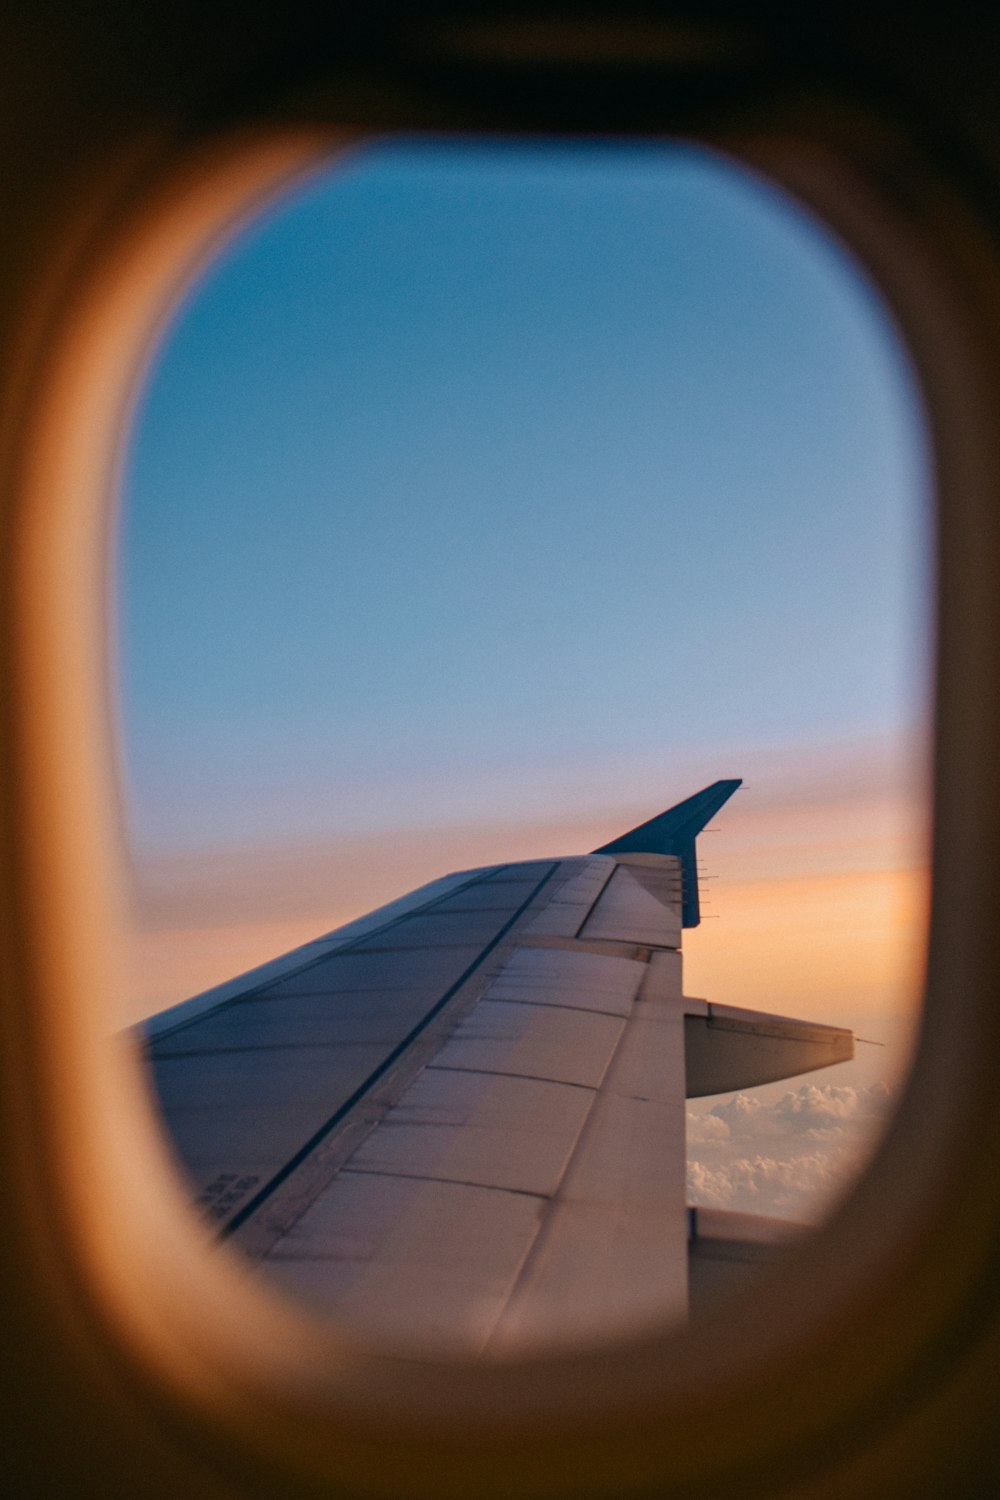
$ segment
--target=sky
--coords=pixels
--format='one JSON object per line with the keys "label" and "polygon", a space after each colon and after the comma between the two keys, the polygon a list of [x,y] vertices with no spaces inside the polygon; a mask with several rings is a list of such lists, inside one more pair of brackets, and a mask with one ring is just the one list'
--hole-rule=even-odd
{"label": "sky", "polygon": [[502,860],[584,852],[720,776],[748,782],[701,845],[715,883],[709,919],[685,940],[688,993],[857,1027],[876,1041],[849,1074],[820,1075],[797,1106],[767,1091],[741,1112],[724,1099],[693,1108],[698,1201],[798,1212],[805,1182],[827,1187],[899,1081],[911,1035],[922,958],[929,543],[926,447],[916,386],[888,314],[846,251],[802,209],[765,182],[706,150],[655,145],[398,141],[352,151],[275,204],[205,269],[162,339],[137,404],[123,483],[117,577],[121,776],[134,872],[130,1021],[249,967],[449,870]]}

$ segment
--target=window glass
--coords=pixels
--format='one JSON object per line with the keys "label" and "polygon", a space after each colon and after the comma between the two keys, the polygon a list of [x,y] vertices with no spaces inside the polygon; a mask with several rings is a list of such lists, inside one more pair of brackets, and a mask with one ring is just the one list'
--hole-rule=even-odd
{"label": "window glass", "polygon": [[[453,871],[586,854],[720,777],[745,781],[700,841],[702,923],[684,932],[684,992],[716,1004],[851,1029],[859,1040],[854,1060],[787,1080],[687,1102],[687,1203],[700,1209],[814,1223],[872,1150],[900,1082],[915,1024],[923,951],[928,529],[925,441],[913,378],[886,309],[831,234],[769,185],[714,154],[676,145],[400,142],[357,149],[267,212],[206,269],[161,342],[131,433],[117,562],[122,776],[134,879],[130,1024],[137,1024]],[[314,1142],[313,1116],[289,1111],[262,1172],[223,1171],[199,1196],[218,1219]],[[282,1091],[322,1094],[326,1074],[294,1071],[311,1042],[290,1018],[285,1048],[246,1130],[267,1134]],[[245,1103],[240,1070],[257,1034],[233,1013],[203,1056]],[[505,1215],[485,1192],[478,1221],[489,1245],[531,1235],[547,1197]],[[341,1269],[297,1288],[350,1317]],[[401,1252],[400,1286],[429,1249],[427,1239]],[[452,1224],[441,1180],[428,1222]],[[260,1255],[249,1220],[233,1238]],[[328,1166],[349,1181],[349,1157]]]}

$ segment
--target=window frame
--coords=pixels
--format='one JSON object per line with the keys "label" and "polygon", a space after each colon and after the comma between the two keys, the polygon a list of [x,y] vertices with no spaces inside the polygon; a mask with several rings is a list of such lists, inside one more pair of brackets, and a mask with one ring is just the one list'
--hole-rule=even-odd
{"label": "window frame", "polygon": [[38,271],[7,351],[15,398],[1,451],[9,497],[0,515],[10,586],[3,651],[11,689],[0,712],[0,739],[12,794],[2,866],[14,920],[3,1071],[9,1124],[3,1156],[20,1233],[18,1283],[64,1356],[140,1406],[177,1465],[259,1493],[303,1497],[326,1485],[374,1495],[491,1495],[736,1492],[777,1473],[817,1494],[845,1493],[902,1433],[919,1455],[922,1413],[973,1395],[982,1364],[1000,1341],[996,1280],[1000,1189],[981,1168],[998,1137],[992,1098],[1000,1025],[992,997],[1000,960],[995,917],[1000,804],[991,780],[1000,740],[992,687],[999,682],[1000,475],[998,245],[957,175],[937,170],[900,125],[822,97],[792,122],[759,112],[699,137],[766,175],[818,213],[868,268],[895,313],[919,375],[931,424],[938,516],[933,888],[925,1020],[904,1098],[879,1153],[824,1232],[792,1258],[779,1286],[701,1326],[599,1350],[481,1366],[388,1359],[309,1321],[212,1250],[172,1176],[131,1044],[102,1036],[96,997],[112,992],[122,899],[108,665],[107,556],[122,433],[156,331],[211,249],[282,189],[370,131],[296,125],[293,108],[274,107],[274,123],[234,129],[228,124],[156,139],[82,177],[50,215],[68,229]]}

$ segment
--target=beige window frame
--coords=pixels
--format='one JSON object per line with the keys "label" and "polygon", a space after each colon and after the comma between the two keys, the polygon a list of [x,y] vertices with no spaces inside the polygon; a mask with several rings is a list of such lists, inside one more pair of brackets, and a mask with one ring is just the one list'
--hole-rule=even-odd
{"label": "beige window frame", "polygon": [[171,1173],[136,1056],[107,1035],[121,917],[121,869],[108,663],[108,552],[122,436],[152,339],[211,250],[284,188],[370,132],[300,124],[323,109],[273,105],[257,120],[171,135],[137,117],[128,148],[68,150],[79,169],[37,198],[39,219],[16,232],[2,347],[12,397],[0,436],[0,534],[5,574],[0,746],[9,801],[0,854],[6,926],[1,1064],[5,1320],[29,1420],[48,1392],[54,1442],[29,1445],[32,1475],[77,1476],[74,1493],[122,1494],[459,1496],[778,1493],[875,1494],[888,1473],[894,1494],[945,1468],[936,1423],[959,1422],[966,1455],[989,1443],[989,1380],[1000,1346],[997,1276],[1000,1176],[986,1165],[997,1158],[1000,795],[994,769],[1000,762],[1000,257],[978,194],[894,120],[814,95],[778,120],[756,106],[707,139],[811,206],[866,265],[898,319],[919,376],[931,424],[938,516],[933,892],[925,1019],[905,1098],[874,1161],[823,1233],[791,1258],[779,1284],[689,1333],[656,1330],[625,1346],[500,1364],[420,1363],[378,1356],[284,1303],[209,1246]]}

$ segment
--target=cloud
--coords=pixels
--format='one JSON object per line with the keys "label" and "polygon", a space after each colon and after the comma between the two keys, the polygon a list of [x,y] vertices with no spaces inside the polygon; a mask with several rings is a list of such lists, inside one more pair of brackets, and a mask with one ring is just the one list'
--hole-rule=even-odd
{"label": "cloud", "polygon": [[[738,1093],[727,1103],[716,1105],[706,1118],[726,1125],[729,1139],[757,1139],[763,1137],[799,1137],[806,1134],[824,1137],[857,1128],[860,1123],[873,1117],[882,1118],[891,1106],[891,1094],[886,1084],[880,1083],[868,1088],[845,1086],[804,1084],[796,1090],[789,1090],[776,1102],[766,1103],[753,1096]],[[721,1139],[717,1131],[709,1138]]]}
{"label": "cloud", "polygon": [[866,1161],[894,1104],[892,1092],[883,1082],[869,1087],[803,1085],[770,1103],[742,1093],[702,1114],[687,1112],[688,1202],[700,1206],[813,1220]]}
{"label": "cloud", "polygon": [[688,1111],[687,1118],[687,1143],[690,1151],[691,1146],[727,1141],[731,1138],[731,1129],[728,1123],[713,1112],[699,1115]]}
{"label": "cloud", "polygon": [[769,1157],[742,1158],[713,1170],[700,1161],[690,1161],[688,1168],[688,1201],[701,1206],[795,1218],[801,1216],[817,1194],[830,1192],[840,1180],[837,1163],[819,1153],[782,1160]]}

